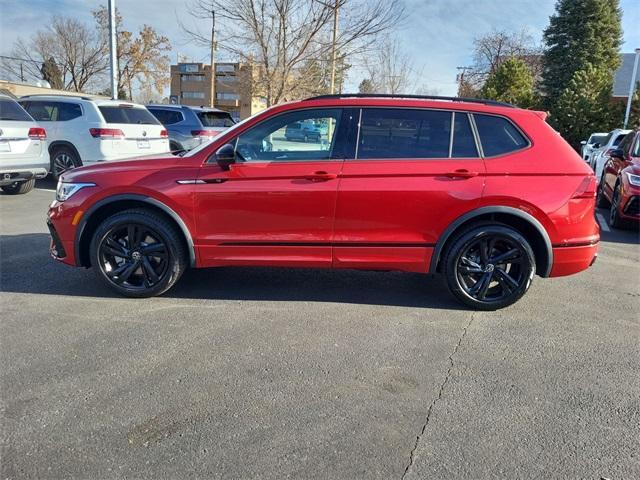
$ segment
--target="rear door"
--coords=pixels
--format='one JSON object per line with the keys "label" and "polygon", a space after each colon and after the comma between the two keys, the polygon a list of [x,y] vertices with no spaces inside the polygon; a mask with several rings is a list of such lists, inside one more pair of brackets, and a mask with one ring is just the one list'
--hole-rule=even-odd
{"label": "rear door", "polygon": [[[308,109],[285,113],[266,119],[232,140],[238,161],[226,172],[213,162],[203,166],[195,188],[195,209],[198,213],[196,241],[203,266],[255,264],[330,267],[332,262],[331,247],[338,183],[345,153],[343,139],[346,126],[350,120],[349,112],[338,108]],[[301,143],[285,137],[286,127],[306,119],[324,122],[330,125],[326,135],[315,142]]]}
{"label": "rear door", "polygon": [[25,110],[16,102],[8,98],[0,98],[0,170],[5,166],[9,166],[13,164],[15,160],[30,159],[36,159],[40,157],[42,149],[45,148],[45,142],[39,138],[29,138],[29,132],[32,127],[36,127],[35,123]]}
{"label": "rear door", "polygon": [[457,217],[477,205],[482,194],[485,168],[477,148],[469,116],[466,112],[454,112],[443,110],[388,108],[363,108],[361,112],[359,132],[355,159],[345,161],[338,194],[334,232],[334,266],[341,268],[357,267],[404,270],[423,272],[427,270],[432,250],[441,232]]}
{"label": "rear door", "polygon": [[160,122],[144,107],[125,103],[119,104],[99,104],[98,108],[108,128],[122,131],[124,137],[113,137],[113,155],[119,158],[123,158],[168,152],[169,148],[168,136],[166,130]]}

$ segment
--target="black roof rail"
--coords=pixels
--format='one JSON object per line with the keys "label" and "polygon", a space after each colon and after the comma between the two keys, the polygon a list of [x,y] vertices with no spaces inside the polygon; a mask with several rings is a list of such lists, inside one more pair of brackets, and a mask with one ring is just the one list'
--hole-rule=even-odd
{"label": "black roof rail", "polygon": [[478,103],[480,104],[496,106],[512,108],[518,108],[510,103],[501,102],[493,100],[461,97],[438,96],[407,94],[386,94],[364,93],[346,93],[344,94],[331,94],[315,96],[305,99],[305,101],[312,100],[328,99],[351,98],[398,98],[415,99],[438,100],[457,102]]}

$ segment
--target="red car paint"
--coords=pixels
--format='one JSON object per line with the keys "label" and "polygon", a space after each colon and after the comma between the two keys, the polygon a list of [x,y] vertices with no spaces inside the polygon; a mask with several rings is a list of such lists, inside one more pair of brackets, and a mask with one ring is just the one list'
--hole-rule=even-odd
{"label": "red car paint", "polygon": [[613,202],[613,196],[616,186],[620,186],[620,200],[611,208],[617,208],[619,217],[624,221],[636,224],[640,223],[640,186],[632,184],[627,173],[640,177],[640,131],[636,130],[627,135],[621,142],[618,148],[622,156],[609,156],[604,166],[602,180],[602,194],[609,202]]}
{"label": "red car paint", "polygon": [[[477,103],[401,98],[367,98],[345,97],[301,101],[272,107],[216,138],[207,147],[191,156],[112,162],[65,172],[63,182],[94,182],[97,186],[83,189],[64,202],[52,202],[48,217],[64,252],[54,251],[58,259],[70,265],[87,266],[91,228],[102,207],[119,208],[115,202],[151,202],[171,212],[192,245],[191,264],[195,267],[247,265],[343,268],[437,272],[444,243],[457,227],[485,215],[513,221],[527,233],[536,226],[541,229],[538,276],[562,276],[585,270],[596,258],[600,230],[594,219],[595,180],[592,172],[575,151],[544,121],[544,113]],[[269,117],[296,110],[319,108],[350,108],[355,112],[372,107],[403,109],[433,109],[451,112],[498,115],[511,120],[529,140],[529,146],[509,154],[480,158],[410,159],[354,159],[352,155],[339,160],[235,163],[228,171],[207,160],[221,147]]]}

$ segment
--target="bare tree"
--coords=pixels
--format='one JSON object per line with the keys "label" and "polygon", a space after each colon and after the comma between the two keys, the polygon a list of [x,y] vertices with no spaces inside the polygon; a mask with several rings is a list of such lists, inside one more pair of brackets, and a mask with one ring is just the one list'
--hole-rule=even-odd
{"label": "bare tree", "polygon": [[41,65],[46,61],[53,59],[60,70],[64,89],[80,92],[97,84],[108,67],[104,44],[101,38],[92,29],[75,19],[55,16],[46,30],[36,32],[29,41],[18,39],[14,45],[11,56],[21,60],[13,60],[3,61],[2,68],[4,73],[16,77],[20,77],[20,64],[26,77],[36,79],[42,78]]}
{"label": "bare tree", "polygon": [[542,47],[536,43],[533,37],[527,29],[521,29],[520,31],[512,32],[504,30],[494,30],[488,34],[474,40],[473,64],[471,70],[466,74],[465,79],[469,88],[478,90],[483,85],[489,75],[495,72],[502,62],[509,58],[516,58],[525,62],[531,71],[534,80],[539,80],[542,72]]}
{"label": "bare tree", "polygon": [[416,88],[419,72],[415,69],[413,60],[408,54],[403,51],[400,43],[397,38],[385,37],[379,43],[377,50],[370,54],[364,56],[364,64],[370,84],[366,86],[375,93],[395,94],[402,93],[409,93]]}
{"label": "bare tree", "polygon": [[[308,85],[310,67],[317,72],[325,68],[317,63],[329,61],[332,42],[331,32],[335,10],[338,9],[340,21],[335,45],[340,57],[347,59],[351,56],[368,48],[378,35],[395,25],[403,18],[404,10],[398,0],[192,0],[188,10],[195,19],[210,19],[214,10],[220,27],[219,48],[242,62],[255,64],[257,71],[253,90],[264,97],[268,105],[305,95],[308,90],[317,92],[319,85]],[[203,46],[210,46],[210,34],[181,24],[189,37]],[[313,75],[320,83],[324,75]]]}

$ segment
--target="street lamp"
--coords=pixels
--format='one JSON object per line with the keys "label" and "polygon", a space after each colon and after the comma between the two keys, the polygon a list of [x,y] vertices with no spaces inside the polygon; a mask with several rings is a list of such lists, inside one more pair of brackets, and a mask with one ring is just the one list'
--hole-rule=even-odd
{"label": "street lamp", "polygon": [[624,123],[623,128],[626,130],[629,119],[632,101],[634,94],[636,83],[636,78],[640,56],[640,48],[635,48],[635,56],[634,65],[631,77],[630,83],[629,94],[626,109]]}

